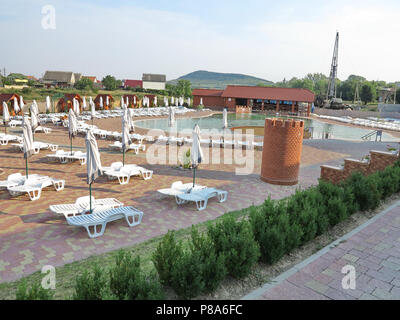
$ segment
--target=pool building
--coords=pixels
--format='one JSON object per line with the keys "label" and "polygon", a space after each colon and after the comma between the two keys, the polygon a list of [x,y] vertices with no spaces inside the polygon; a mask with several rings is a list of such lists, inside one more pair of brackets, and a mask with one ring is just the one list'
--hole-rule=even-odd
{"label": "pool building", "polygon": [[209,89],[194,89],[192,93],[194,105],[200,105],[202,101],[204,106],[208,108],[219,109],[228,108],[229,111],[233,111],[246,112],[242,110],[256,111],[267,111],[282,112],[295,115],[309,115],[311,111],[311,105],[314,101],[315,97],[314,93],[307,89],[290,88],[268,87],[246,86],[228,85],[225,90]]}

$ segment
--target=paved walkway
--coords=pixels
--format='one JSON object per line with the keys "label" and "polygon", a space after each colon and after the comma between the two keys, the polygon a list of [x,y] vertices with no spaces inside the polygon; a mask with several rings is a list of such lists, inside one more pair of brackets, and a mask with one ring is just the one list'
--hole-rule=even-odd
{"label": "paved walkway", "polygon": [[[363,299],[369,300],[382,299],[400,299],[400,201],[395,204],[347,235],[336,241],[309,258],[276,278],[270,283],[244,297],[244,299],[261,300],[346,300]],[[342,268],[349,265],[354,266],[356,273],[356,290],[342,288],[342,281],[346,274],[342,274]]]}

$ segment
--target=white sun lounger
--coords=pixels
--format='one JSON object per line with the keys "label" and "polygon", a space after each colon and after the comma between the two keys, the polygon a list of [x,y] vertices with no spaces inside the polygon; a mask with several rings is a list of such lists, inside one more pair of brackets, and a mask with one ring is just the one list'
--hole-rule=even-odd
{"label": "white sun lounger", "polygon": [[[87,231],[90,238],[96,238],[102,236],[104,233],[107,223],[113,221],[120,219],[125,218],[130,228],[136,226],[140,224],[144,213],[133,207],[120,207],[118,208],[110,209],[97,211],[97,210],[90,214],[71,217],[66,218],[68,224],[73,226],[77,226],[84,227]],[[100,231],[97,230],[100,226]]]}
{"label": "white sun lounger", "polygon": [[15,141],[22,142],[22,138],[15,135],[3,134],[1,134],[0,137],[0,145],[6,146],[10,141]]}
{"label": "white sun lounger", "polygon": [[[60,215],[64,215],[66,218],[71,216],[75,216],[86,213],[90,210],[90,197],[88,196],[78,198],[74,204],[68,204],[52,205],[49,207],[50,211]],[[111,209],[121,207],[123,206],[123,203],[118,200],[114,198],[96,199],[92,196],[92,209]]]}
{"label": "white sun lounger", "polygon": [[[52,151],[52,152],[56,152],[58,148],[58,145],[50,144],[37,141],[35,141],[34,144],[34,153],[37,154],[38,154],[40,150],[44,149],[48,149]],[[19,144],[13,144],[11,145],[17,148],[21,151],[23,152],[23,144],[21,143],[17,143]]]}
{"label": "white sun lounger", "polygon": [[102,168],[105,170],[104,173],[108,178],[109,180],[113,180],[117,179],[121,185],[125,185],[129,183],[131,176],[141,176],[145,180],[151,180],[153,173],[153,171],[133,164],[123,166],[123,163],[117,162],[112,164],[110,168]]}
{"label": "white sun lounger", "polygon": [[[0,189],[6,189],[9,187],[16,186],[24,184],[26,180],[26,176],[24,176],[20,173],[16,173],[8,176],[7,180],[3,181],[0,181]],[[39,178],[40,176],[36,174],[31,174],[33,175],[29,175],[29,178]]]}
{"label": "white sun lounger", "polygon": [[208,199],[213,197],[217,197],[219,202],[221,203],[226,201],[228,193],[227,191],[220,190],[213,188],[203,188],[205,189],[191,191],[190,193],[185,193],[176,195],[176,201],[178,205],[180,205],[189,202],[195,202],[198,210],[201,211],[207,208]]}
{"label": "white sun lounger", "polygon": [[157,190],[160,194],[168,196],[174,196],[174,197],[178,195],[190,192],[192,190],[200,190],[206,188],[206,187],[198,185],[195,185],[194,189],[193,187],[193,183],[191,183],[183,184],[182,181],[177,181],[172,184],[170,188],[162,189]]}
{"label": "white sun lounger", "polygon": [[68,158],[67,157],[71,155],[71,152],[67,152],[63,150],[57,150],[55,154],[52,154],[45,156],[53,160],[57,160],[61,162],[60,163],[64,164],[68,162]]}
{"label": "white sun lounger", "polygon": [[[138,154],[140,149],[142,149],[142,151],[145,151],[146,149],[146,145],[142,144],[130,144],[127,149],[128,151],[131,150],[132,150],[136,153],[134,154]],[[109,145],[110,148],[115,149],[116,149],[122,152],[122,143],[119,141],[115,141],[114,143]]]}
{"label": "white sun lounger", "polygon": [[6,188],[9,191],[10,195],[14,197],[26,193],[28,194],[31,201],[34,201],[40,199],[41,193],[44,188],[51,186],[53,186],[57,192],[63,190],[65,185],[65,180],[58,180],[48,177],[44,176],[34,177],[33,179],[30,175],[26,181],[23,184]]}
{"label": "white sun lounger", "polygon": [[68,154],[67,159],[71,161],[75,161],[77,160],[79,161],[81,165],[85,165],[87,160],[87,154],[80,151],[77,151],[72,154],[73,155],[69,155]]}

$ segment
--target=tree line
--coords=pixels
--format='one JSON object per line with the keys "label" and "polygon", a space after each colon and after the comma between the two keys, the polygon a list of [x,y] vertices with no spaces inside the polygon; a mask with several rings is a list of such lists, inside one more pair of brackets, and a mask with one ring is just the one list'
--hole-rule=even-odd
{"label": "tree line", "polygon": [[[355,101],[356,88],[358,87],[359,95],[360,98],[363,103],[367,104],[371,102],[378,102],[379,94],[379,90],[383,88],[394,88],[396,83],[392,83],[383,81],[369,81],[364,77],[356,75],[350,75],[346,80],[342,81],[338,79],[336,80],[337,94],[337,98],[341,98],[345,101]],[[302,78],[298,78],[294,77],[288,81],[285,78],[283,81],[275,83],[275,87],[296,88],[302,88],[311,90],[318,96],[325,97],[328,89],[329,78],[321,73],[310,73]],[[400,103],[400,88],[397,86],[396,103]],[[259,84],[259,86],[266,86],[262,84]],[[392,97],[392,101],[393,103],[393,95]]]}

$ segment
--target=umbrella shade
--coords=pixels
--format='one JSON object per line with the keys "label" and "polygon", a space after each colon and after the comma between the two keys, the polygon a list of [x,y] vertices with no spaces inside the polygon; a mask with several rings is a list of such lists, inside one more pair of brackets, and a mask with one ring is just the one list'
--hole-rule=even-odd
{"label": "umbrella shade", "polygon": [[46,112],[50,112],[51,108],[51,101],[49,96],[47,96],[46,99]]}
{"label": "umbrella shade", "polygon": [[33,103],[37,117],[39,114],[39,110],[38,105],[36,101],[37,100],[33,100]]}
{"label": "umbrella shade", "polygon": [[228,125],[227,112],[226,108],[224,108],[223,113],[223,128],[226,129],[228,128]]}
{"label": "umbrella shade", "polygon": [[103,174],[102,166],[101,163],[100,154],[98,150],[98,146],[92,130],[88,130],[85,141],[86,146],[87,162],[87,183],[90,185],[101,175]]}
{"label": "umbrella shade", "polygon": [[33,103],[30,107],[31,117],[31,128],[34,132],[39,125],[39,123],[36,107]]}
{"label": "umbrella shade", "polygon": [[80,112],[79,107],[79,103],[74,97],[73,102],[73,110],[77,116],[78,115],[79,115]]}
{"label": "umbrella shade", "polygon": [[95,109],[95,103],[94,105],[93,101],[90,102],[91,110],[91,116],[94,117],[95,117],[96,114]]}
{"label": "umbrella shade", "polygon": [[19,114],[18,113],[20,110],[17,99],[18,98],[14,97],[14,110],[15,114]]}
{"label": "umbrella shade", "polygon": [[192,143],[191,154],[191,161],[193,169],[193,188],[195,187],[196,169],[198,166],[202,161],[203,157],[203,153],[201,148],[200,137],[200,129],[198,125],[196,124],[192,133],[193,145]]}
{"label": "umbrella shade", "polygon": [[24,105],[23,98],[24,97],[20,96],[20,100],[19,107],[21,111],[23,111]]}
{"label": "umbrella shade", "polygon": [[71,139],[77,135],[77,121],[76,116],[73,110],[71,109],[69,109],[68,122],[68,128],[69,138]]}
{"label": "umbrella shade", "polygon": [[3,107],[3,123],[5,124],[9,122],[10,120],[10,116],[7,103],[4,100],[2,105]]}
{"label": "umbrella shade", "polygon": [[201,148],[200,139],[200,134],[201,134],[199,126],[196,124],[192,133],[193,145],[192,143],[191,154],[191,161],[193,166],[196,167],[202,162],[203,157],[203,153]]}
{"label": "umbrella shade", "polygon": [[127,114],[127,118],[128,130],[130,131],[134,131],[135,129],[134,124],[132,120],[133,113],[133,109],[129,109]]}
{"label": "umbrella shade", "polygon": [[169,127],[173,127],[175,123],[175,115],[174,111],[172,107],[169,107],[169,111],[168,124]]}
{"label": "umbrella shade", "polygon": [[123,113],[122,120],[122,146],[123,152],[126,152],[129,146],[132,142],[130,137],[129,134],[130,127],[129,126],[129,121],[130,115],[128,115],[128,112],[126,108]]}
{"label": "umbrella shade", "polygon": [[31,126],[27,118],[25,116],[23,119],[22,129],[23,135],[23,144],[24,158],[26,159],[30,157],[30,156],[34,154],[34,146],[32,130]]}

